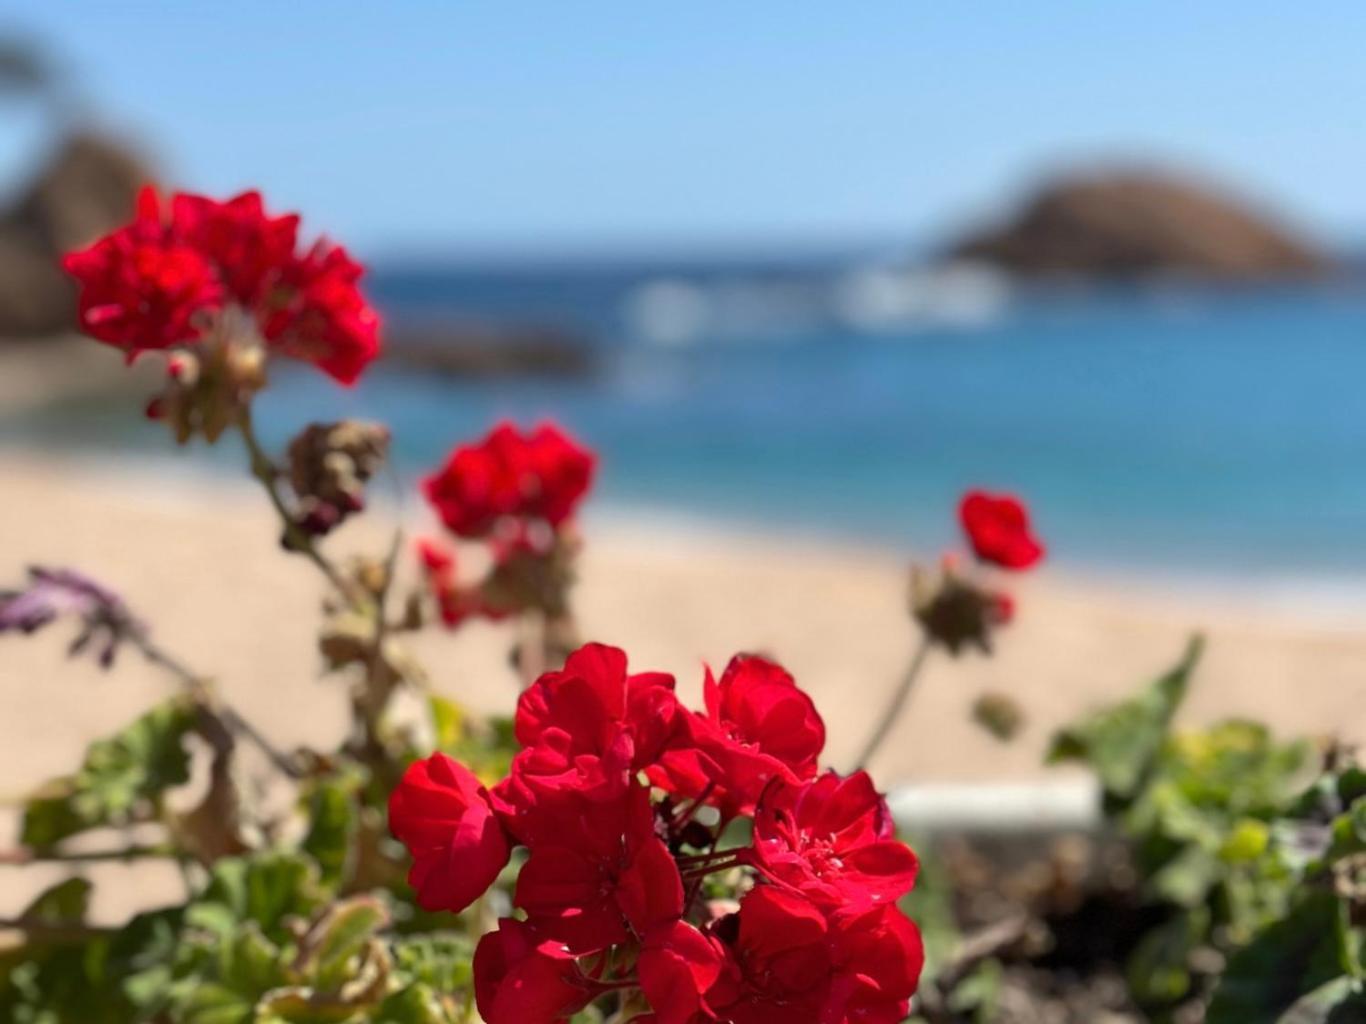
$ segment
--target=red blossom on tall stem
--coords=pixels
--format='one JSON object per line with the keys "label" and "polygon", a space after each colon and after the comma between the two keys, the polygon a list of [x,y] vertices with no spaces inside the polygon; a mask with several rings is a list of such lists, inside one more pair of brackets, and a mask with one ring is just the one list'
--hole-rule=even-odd
{"label": "red blossom on tall stem", "polygon": [[554,529],[569,519],[591,484],[596,461],[592,453],[572,440],[554,424],[544,423],[527,433],[509,422],[502,422],[478,443],[456,447],[440,470],[423,481],[424,494],[444,523],[455,535],[476,540],[492,535],[496,529],[541,522]]}
{"label": "red blossom on tall stem", "polygon": [[959,507],[960,522],[975,553],[980,560],[1009,570],[1022,570],[1031,567],[1044,556],[1044,547],[1031,531],[1027,508],[1019,498],[1009,494],[994,495],[977,489],[964,494]]}
{"label": "red blossom on tall stem", "polygon": [[380,350],[378,314],[366,301],[357,286],[364,269],[341,247],[320,240],[309,251],[282,264],[259,313],[262,331],[271,349],[313,364],[344,385],[352,385]]}
{"label": "red blossom on tall stem", "polygon": [[[358,288],[364,270],[341,247],[320,241],[304,251],[297,251],[298,215],[269,216],[259,193],[250,190],[223,202],[191,193],[175,193],[170,200],[170,219],[163,219],[155,192],[147,187],[140,192],[135,220],[84,249],[65,256],[63,266],[79,284],[79,324],[88,335],[124,350],[130,359],[141,352],[197,344],[221,324],[236,343],[264,342],[269,350],[312,363],[343,384],[352,384],[380,352],[379,318]],[[228,306],[236,307],[242,315],[227,317]]]}

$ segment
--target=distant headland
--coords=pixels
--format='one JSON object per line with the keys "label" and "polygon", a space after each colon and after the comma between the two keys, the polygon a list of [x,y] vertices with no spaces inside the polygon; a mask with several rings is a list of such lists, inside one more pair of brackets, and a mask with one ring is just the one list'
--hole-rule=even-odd
{"label": "distant headland", "polygon": [[1164,170],[1116,168],[1081,174],[1066,174],[1044,182],[1007,222],[961,238],[946,248],[946,257],[983,262],[1024,277],[1068,276],[1082,278],[1119,279],[1164,275],[1221,281],[1261,281],[1318,277],[1334,269],[1335,261],[1325,250],[1269,216],[1231,197],[1231,192]]}

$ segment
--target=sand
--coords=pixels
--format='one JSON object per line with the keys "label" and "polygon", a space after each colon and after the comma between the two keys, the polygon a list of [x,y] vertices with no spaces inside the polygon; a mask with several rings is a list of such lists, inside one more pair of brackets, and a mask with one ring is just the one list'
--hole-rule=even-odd
{"label": "sand", "polygon": [[[1058,725],[1088,708],[1124,695],[1172,662],[1193,630],[1203,630],[1210,643],[1184,718],[1195,723],[1235,714],[1263,718],[1284,734],[1334,732],[1354,740],[1366,736],[1366,607],[1287,604],[1282,595],[1245,588],[1238,592],[1084,579],[1047,567],[1012,582],[1019,610],[993,657],[933,655],[903,719],[872,767],[880,782],[1037,778],[1047,738]],[[322,677],[314,642],[323,582],[310,563],[281,554],[267,503],[250,483],[10,449],[0,451],[0,583],[18,582],[29,563],[79,567],[120,590],[168,649],[217,679],[225,696],[280,745],[334,743],[344,726],[341,682]],[[719,668],[736,650],[764,651],[782,661],[814,697],[829,727],[828,760],[845,768],[882,710],[917,640],[905,608],[907,553],[653,521],[648,515],[597,510],[589,514],[577,603],[584,636],[624,646],[636,667],[672,671],[687,695],[697,694],[704,661]],[[62,624],[37,637],[0,636],[0,787],[9,798],[75,765],[85,744],[133,717],[174,685],[131,653],[109,672],[63,658],[70,627]],[[451,633],[433,629],[415,644],[437,690],[483,709],[511,709],[518,687],[506,664],[510,627],[480,624]],[[969,707],[987,689],[1010,693],[1025,707],[1028,722],[1013,743],[1001,743],[970,720]],[[330,550],[384,550],[394,510],[382,508],[328,540]],[[420,508],[407,509],[410,530],[431,529]],[[12,886],[0,878],[0,902],[9,905]]]}

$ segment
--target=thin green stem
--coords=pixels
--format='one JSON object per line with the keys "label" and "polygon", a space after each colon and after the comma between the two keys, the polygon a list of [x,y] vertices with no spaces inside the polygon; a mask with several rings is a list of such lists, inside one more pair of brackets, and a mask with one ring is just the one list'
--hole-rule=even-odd
{"label": "thin green stem", "polygon": [[[203,704],[208,705],[209,678],[192,670],[183,662],[154,643],[144,631],[135,630],[127,637],[146,660],[170,673]],[[218,699],[214,710],[231,731],[248,739],[280,770],[288,776],[297,778],[300,774],[296,765],[238,712]]]}
{"label": "thin green stem", "polygon": [[928,656],[931,646],[929,635],[922,635],[920,642],[896,691],[865,745],[856,765],[858,770],[865,768],[878,752],[900,715]]}
{"label": "thin green stem", "polygon": [[244,408],[238,421],[238,427],[249,455],[251,473],[263,486],[281,522],[288,547],[301,553],[316,565],[340,595],[350,603],[354,603],[354,592],[337,569],[322,555],[312,537],[299,527],[285,501],[279,485],[279,470],[261,444],[255,430],[250,409]]}

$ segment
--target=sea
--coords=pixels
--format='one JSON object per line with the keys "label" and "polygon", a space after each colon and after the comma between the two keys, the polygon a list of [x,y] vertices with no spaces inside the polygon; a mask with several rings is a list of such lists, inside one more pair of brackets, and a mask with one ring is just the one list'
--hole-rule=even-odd
{"label": "sea", "polygon": [[[1274,288],[1218,288],[1173,281],[1140,285],[1024,287],[983,268],[909,269],[893,260],[777,256],[747,259],[599,260],[481,265],[433,262],[380,265],[373,274],[372,294],[390,324],[478,323],[491,329],[545,327],[588,353],[580,373],[463,379],[380,364],[355,389],[343,390],[313,371],[287,371],[259,403],[262,430],[278,444],[309,420],[364,415],[392,425],[398,474],[409,484],[437,465],[452,446],[480,435],[493,421],[554,419],[601,452],[595,508],[614,513],[814,535],[932,554],[956,545],[955,500],[969,486],[1008,491],[1026,497],[1055,565],[1090,571],[1243,581],[1300,580],[1358,588],[1366,579],[1366,289],[1350,283]],[[159,427],[138,423],[129,410],[96,407],[0,421],[0,440],[35,439],[144,454],[219,471],[236,470],[240,451],[173,450]]]}

